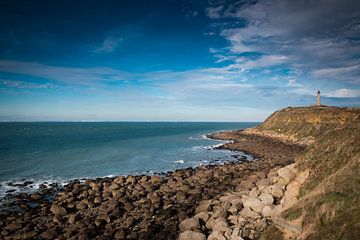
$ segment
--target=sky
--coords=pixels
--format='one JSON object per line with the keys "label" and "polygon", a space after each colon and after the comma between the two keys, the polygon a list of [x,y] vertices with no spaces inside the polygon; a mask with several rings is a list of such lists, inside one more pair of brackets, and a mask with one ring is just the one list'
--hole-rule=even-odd
{"label": "sky", "polygon": [[338,106],[360,106],[360,0],[257,0],[224,1],[200,0],[142,0],[103,1],[81,0],[77,1],[1,0],[0,5],[0,121],[261,121],[274,111],[289,106],[302,106],[314,104],[317,90],[321,91],[323,104]]}

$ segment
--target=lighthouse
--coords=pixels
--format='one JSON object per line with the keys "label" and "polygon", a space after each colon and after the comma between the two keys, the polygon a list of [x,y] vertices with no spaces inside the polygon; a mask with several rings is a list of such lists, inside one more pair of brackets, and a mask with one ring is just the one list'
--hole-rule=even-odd
{"label": "lighthouse", "polygon": [[321,106],[321,97],[320,92],[318,89],[316,100],[316,106]]}

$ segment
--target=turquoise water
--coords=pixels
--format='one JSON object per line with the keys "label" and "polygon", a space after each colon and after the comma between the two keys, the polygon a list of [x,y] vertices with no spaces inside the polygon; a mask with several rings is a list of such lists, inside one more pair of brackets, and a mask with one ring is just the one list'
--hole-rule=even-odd
{"label": "turquoise water", "polygon": [[30,188],[36,188],[40,182],[61,182],[76,178],[89,178],[118,175],[149,173],[169,171],[181,168],[192,167],[213,162],[222,162],[234,160],[234,153],[226,150],[214,150],[212,146],[224,143],[220,141],[207,139],[204,135],[213,132],[224,130],[247,128],[256,125],[256,123],[201,123],[179,122],[111,122],[85,123],[58,123],[54,122],[42,123],[0,123],[0,195],[12,189],[7,183],[20,183],[24,181],[32,181]]}

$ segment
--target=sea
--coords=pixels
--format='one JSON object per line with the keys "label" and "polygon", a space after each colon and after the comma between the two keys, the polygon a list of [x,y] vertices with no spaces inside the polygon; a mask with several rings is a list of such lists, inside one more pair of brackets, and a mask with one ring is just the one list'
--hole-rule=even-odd
{"label": "sea", "polygon": [[64,184],[73,179],[93,178],[110,176],[161,173],[182,168],[193,167],[206,164],[221,164],[231,161],[239,161],[239,156],[251,161],[251,157],[241,152],[215,149],[226,142],[206,138],[207,134],[226,130],[241,129],[255,126],[259,123],[241,122],[25,122],[5,122],[0,124],[0,199],[9,193],[14,194],[22,192],[30,192],[39,188],[40,184],[48,185],[52,183]]}

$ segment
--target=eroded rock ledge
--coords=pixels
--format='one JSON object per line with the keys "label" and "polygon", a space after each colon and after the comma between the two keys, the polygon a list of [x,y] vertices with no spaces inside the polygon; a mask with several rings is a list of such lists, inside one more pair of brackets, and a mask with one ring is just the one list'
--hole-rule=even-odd
{"label": "eroded rock ledge", "polygon": [[301,225],[298,223],[289,222],[282,218],[280,214],[294,204],[299,190],[299,186],[303,183],[308,175],[308,171],[298,172],[295,167],[295,163],[282,168],[276,167],[271,169],[264,178],[259,179],[257,175],[248,175],[238,186],[236,191],[226,192],[210,200],[204,200],[199,203],[195,211],[195,215],[182,221],[179,226],[180,231],[179,240],[232,240],[257,239],[269,224],[274,224],[290,235],[295,236],[301,232]]}

